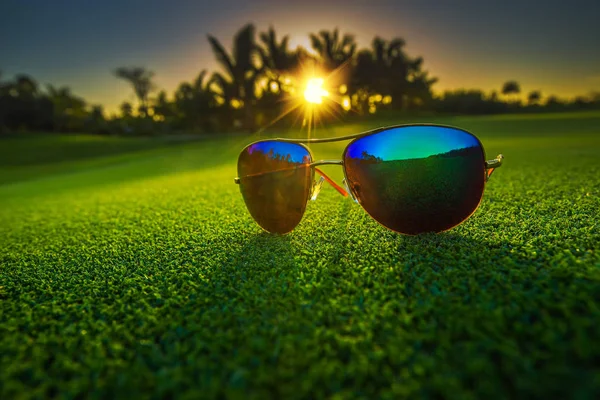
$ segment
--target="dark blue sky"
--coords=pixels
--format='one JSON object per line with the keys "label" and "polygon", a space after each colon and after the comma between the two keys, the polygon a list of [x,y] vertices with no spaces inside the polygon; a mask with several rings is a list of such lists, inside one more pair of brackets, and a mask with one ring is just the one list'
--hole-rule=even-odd
{"label": "dark blue sky", "polygon": [[342,32],[354,33],[360,45],[367,46],[375,34],[388,38],[399,36],[406,40],[408,54],[424,56],[426,69],[439,78],[436,90],[463,87],[491,90],[500,88],[504,80],[517,79],[525,90],[540,89],[546,94],[570,96],[600,89],[600,0],[555,1],[509,0],[504,1],[468,0],[313,1],[258,0],[250,1],[221,0],[217,1],[93,0],[3,0],[0,4],[0,69],[5,80],[18,72],[32,74],[39,82],[70,86],[74,92],[91,102],[104,104],[111,111],[123,100],[133,100],[133,94],[126,84],[112,76],[111,71],[118,66],[143,65],[156,72],[157,86],[172,91],[180,81],[193,79],[200,70],[217,68],[205,35],[214,34],[230,49],[233,33],[247,22],[254,22],[260,31],[272,24],[279,34],[289,34],[294,44],[307,43],[307,33],[339,27]]}

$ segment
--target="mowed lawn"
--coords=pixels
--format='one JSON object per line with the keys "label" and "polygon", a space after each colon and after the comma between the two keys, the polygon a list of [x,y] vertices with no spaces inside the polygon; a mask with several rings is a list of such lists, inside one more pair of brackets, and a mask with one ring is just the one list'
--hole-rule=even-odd
{"label": "mowed lawn", "polygon": [[[40,397],[90,398],[394,398],[599,398],[600,389],[600,113],[419,119],[467,128],[481,138],[490,159],[503,152],[506,162],[490,179],[480,209],[464,224],[441,235],[401,236],[379,226],[357,205],[326,186],[295,231],[285,237],[266,234],[251,220],[235,183],[237,155],[244,145],[263,136],[233,136],[182,143],[159,140],[45,135],[0,140],[0,399]],[[387,120],[317,129],[315,136],[340,135],[407,120]],[[339,158],[344,143],[312,145],[316,158]],[[337,180],[343,176],[338,166],[326,168]],[[280,135],[301,135],[297,129]]]}

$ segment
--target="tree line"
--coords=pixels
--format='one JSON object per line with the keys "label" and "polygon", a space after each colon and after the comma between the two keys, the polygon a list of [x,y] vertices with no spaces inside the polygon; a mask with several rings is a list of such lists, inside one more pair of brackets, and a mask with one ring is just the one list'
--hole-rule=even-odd
{"label": "tree line", "polygon": [[320,119],[376,114],[385,110],[400,112],[427,112],[461,114],[489,114],[513,112],[600,109],[600,92],[566,101],[552,95],[543,99],[541,91],[531,91],[523,103],[519,82],[508,80],[499,90],[489,93],[476,89],[459,89],[434,95],[432,89],[437,80],[424,69],[423,57],[410,57],[405,50],[405,41],[400,38],[386,39],[375,36],[369,48],[359,49],[353,35],[340,33],[338,29],[310,34],[311,49],[289,49],[289,36],[278,37],[273,28],[257,34],[253,24],[247,24],[235,34],[230,52],[215,36],[208,35],[209,43],[222,72],[201,71],[193,81],[181,83],[171,95],[155,86],[153,72],[143,67],[118,67],[111,74],[130,85],[137,99],[136,104],[125,102],[120,105],[118,114],[107,118],[102,106],[89,104],[66,87],[47,85],[44,89],[29,75],[17,75],[12,81],[4,81],[0,74],[0,132],[28,131],[87,132],[102,134],[139,134],[209,132],[242,129],[251,131],[277,122],[289,123],[304,117],[306,104],[302,97],[306,80],[312,76],[326,77],[324,90],[330,93],[320,111]]}

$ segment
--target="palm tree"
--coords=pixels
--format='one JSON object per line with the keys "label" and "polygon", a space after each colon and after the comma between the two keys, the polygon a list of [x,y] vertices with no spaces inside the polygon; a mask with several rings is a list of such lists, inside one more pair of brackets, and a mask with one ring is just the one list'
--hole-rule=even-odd
{"label": "palm tree", "polygon": [[92,105],[90,113],[90,116],[95,119],[105,119],[104,114],[104,109],[102,105]]}
{"label": "palm tree", "polygon": [[6,131],[5,124],[5,111],[7,107],[10,100],[7,95],[7,89],[8,85],[7,85],[1,81],[2,75],[2,71],[0,71],[0,135]]}
{"label": "palm tree", "polygon": [[[438,80],[438,78],[429,76],[429,72],[421,70],[422,58],[419,58],[418,64],[412,64],[412,68],[413,68],[409,74],[408,80],[409,84],[406,93],[409,107],[419,107],[432,100],[433,96],[431,88]],[[397,105],[399,104],[392,101],[392,105]],[[401,108],[402,104],[398,106]]]}
{"label": "palm tree", "polygon": [[174,114],[174,104],[167,99],[167,93],[162,89],[157,95],[156,99],[153,102],[153,114],[163,119],[171,118]]}
{"label": "palm tree", "polygon": [[372,41],[370,49],[363,50],[358,53],[354,67],[352,81],[352,93],[360,91],[365,94],[358,97],[365,101],[370,94],[378,94],[382,96],[392,96],[392,108],[401,109],[405,106],[405,98],[412,104],[425,101],[431,97],[431,86],[438,79],[429,77],[427,72],[422,70],[423,59],[419,57],[414,59],[409,58],[404,51],[405,41],[399,37],[389,41],[376,36]]}
{"label": "palm tree", "polygon": [[[345,34],[340,37],[339,31],[336,27],[333,31],[322,30],[316,34],[310,34],[311,47],[315,50],[318,56],[309,58],[303,62],[309,61],[324,73],[328,74],[326,81],[327,88],[338,87],[349,84],[351,69],[351,61],[353,60],[356,50],[356,45],[354,36],[350,34]],[[333,115],[343,113],[343,109],[341,105],[336,102],[329,102],[329,108]],[[301,56],[306,57],[306,55]]]}
{"label": "palm tree", "polygon": [[131,103],[127,102],[123,102],[120,106],[121,115],[123,118],[127,118],[131,117],[133,110]]}
{"label": "palm tree", "polygon": [[3,96],[0,105],[2,112],[3,125],[10,129],[34,129],[53,130],[53,105],[49,98],[40,92],[38,84],[33,78],[27,75],[22,74],[16,76],[14,80],[2,85]]}
{"label": "palm tree", "polygon": [[209,118],[211,114],[211,108],[215,106],[214,93],[209,89],[210,82],[205,82],[207,72],[204,69],[191,84],[186,82],[181,84],[175,92],[175,98],[174,102],[175,110],[180,119],[185,127],[193,129],[202,128],[209,128]]}
{"label": "palm tree", "polygon": [[115,76],[128,82],[131,84],[139,101],[139,106],[140,114],[144,117],[146,116],[148,104],[148,96],[151,91],[154,90],[155,86],[152,80],[154,73],[145,69],[144,67],[119,67],[114,72]]}
{"label": "palm tree", "polygon": [[21,74],[16,76],[15,83],[13,87],[16,91],[17,96],[23,98],[32,98],[38,96],[38,83],[32,78],[30,76]]}
{"label": "palm tree", "polygon": [[261,112],[257,114],[257,118],[262,121],[261,124],[273,121],[280,115],[285,103],[297,82],[294,82],[294,77],[300,65],[299,55],[297,51],[288,50],[289,36],[284,36],[279,42],[272,26],[267,32],[262,32],[259,36],[262,43],[257,48],[262,64],[262,72],[263,80],[261,87],[256,89],[261,93],[258,102]]}
{"label": "palm tree", "polygon": [[84,127],[87,132],[99,134],[106,134],[110,133],[109,127],[105,118],[103,106],[99,105],[92,105],[89,114],[86,119]]}
{"label": "palm tree", "polygon": [[276,34],[273,28],[271,26],[267,32],[264,32],[259,35],[263,46],[261,47],[257,47],[264,67],[278,76],[287,73],[294,71],[298,66],[298,58],[296,53],[288,51],[289,36],[287,35],[282,38],[281,42],[277,42]]}
{"label": "palm tree", "polygon": [[359,52],[354,70],[353,78],[353,82],[355,86],[367,89],[368,91],[386,95],[391,94],[392,89],[390,83],[395,78],[400,78],[401,82],[396,82],[397,84],[406,82],[408,71],[408,67],[405,62],[406,58],[402,50],[405,42],[401,39],[395,39],[388,43],[386,40],[376,37],[372,40],[371,49],[366,49]]}
{"label": "palm tree", "polygon": [[261,73],[261,68],[256,66],[254,56],[257,50],[254,37],[255,35],[255,29],[252,24],[248,24],[235,34],[233,45],[233,49],[230,56],[218,40],[209,34],[208,39],[219,64],[224,68],[225,75],[218,73],[214,73],[210,81],[210,85],[215,85],[222,99],[226,102],[227,106],[236,107],[235,105],[240,105],[245,112],[245,127],[252,130],[254,126],[252,111],[255,99],[255,88],[256,82]]}
{"label": "palm tree", "polygon": [[47,85],[47,97],[52,102],[53,108],[53,124],[56,131],[71,131],[80,130],[83,126],[84,121],[87,115],[86,103],[83,99],[73,95],[68,87],[63,87],[57,88],[52,85]]}
{"label": "palm tree", "polygon": [[345,34],[340,38],[337,27],[333,32],[323,30],[316,34],[310,34],[311,46],[318,53],[324,68],[328,71],[333,71],[341,67],[352,59],[356,50],[356,43],[353,35]]}

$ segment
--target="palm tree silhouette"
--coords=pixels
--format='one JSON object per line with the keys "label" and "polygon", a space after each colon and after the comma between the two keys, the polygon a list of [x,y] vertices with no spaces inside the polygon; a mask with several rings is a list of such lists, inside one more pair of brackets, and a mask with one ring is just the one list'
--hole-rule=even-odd
{"label": "palm tree silhouette", "polygon": [[155,86],[152,80],[154,73],[142,67],[119,67],[114,72],[115,76],[126,81],[131,84],[136,95],[139,101],[139,107],[140,113],[144,118],[147,114],[148,102],[148,96],[151,91],[154,90]]}
{"label": "palm tree silhouette", "polygon": [[215,105],[214,100],[214,93],[209,89],[210,81],[205,82],[207,73],[204,69],[191,84],[186,82],[179,85],[175,93],[175,108],[186,126],[193,128],[199,128],[203,125],[207,124],[211,112],[211,107]]}
{"label": "palm tree silhouette", "polygon": [[376,36],[372,41],[370,49],[363,50],[358,53],[353,74],[352,86],[355,90],[361,87],[371,93],[392,96],[392,106],[397,109],[403,108],[405,98],[424,98],[430,96],[430,86],[438,80],[429,77],[427,72],[422,70],[423,59],[419,57],[414,59],[409,58],[404,51],[405,41],[399,37],[389,41]]}
{"label": "palm tree silhouette", "polygon": [[220,94],[228,105],[231,105],[232,100],[237,100],[242,102],[245,113],[245,126],[250,129],[254,128],[252,110],[255,97],[255,84],[262,70],[256,66],[254,56],[257,50],[254,37],[255,33],[255,29],[252,24],[248,24],[235,34],[233,45],[233,49],[230,56],[220,42],[213,36],[209,35],[208,39],[219,64],[224,68],[226,76],[220,73],[214,73],[210,80],[211,84],[216,85]]}
{"label": "palm tree silhouette", "polygon": [[167,94],[163,89],[157,95],[156,99],[154,101],[153,107],[154,115],[159,116],[165,119],[171,118],[174,116],[175,112],[174,108],[174,104],[170,102],[167,98]]}
{"label": "palm tree silhouette", "polygon": [[332,32],[323,30],[316,34],[310,34],[311,47],[318,53],[324,68],[328,71],[332,71],[337,69],[351,60],[355,53],[356,47],[354,36],[349,34],[344,34],[341,39],[337,28]]}
{"label": "palm tree silhouette", "polygon": [[260,97],[257,103],[261,110],[258,117],[261,123],[269,123],[276,120],[282,113],[285,103],[297,82],[293,79],[300,65],[300,59],[297,51],[288,50],[289,36],[285,35],[279,42],[276,33],[271,26],[267,32],[262,32],[259,36],[261,44],[257,48],[262,64],[262,75],[265,79],[263,87],[259,88],[260,93]]}
{"label": "palm tree silhouette", "polygon": [[125,118],[131,117],[133,110],[131,103],[127,102],[123,102],[119,107],[121,114],[122,117]]}
{"label": "palm tree silhouette", "polygon": [[77,122],[75,119],[79,119],[81,120],[86,117],[87,113],[86,108],[86,102],[81,98],[74,96],[68,87],[63,87],[57,88],[52,85],[47,85],[46,91],[48,99],[52,102],[53,108],[53,119],[54,129],[58,131],[70,131],[74,128],[73,124]]}
{"label": "palm tree silhouette", "polygon": [[259,35],[263,46],[257,47],[264,67],[278,76],[287,73],[291,72],[298,67],[298,58],[296,53],[293,53],[288,50],[289,36],[285,35],[280,42],[277,41],[276,34],[273,28],[271,26],[267,32],[263,32]]}
{"label": "palm tree silhouette", "polygon": [[38,96],[38,84],[34,79],[27,75],[20,74],[16,76],[14,87],[16,91],[17,97],[24,98],[32,98]]}

